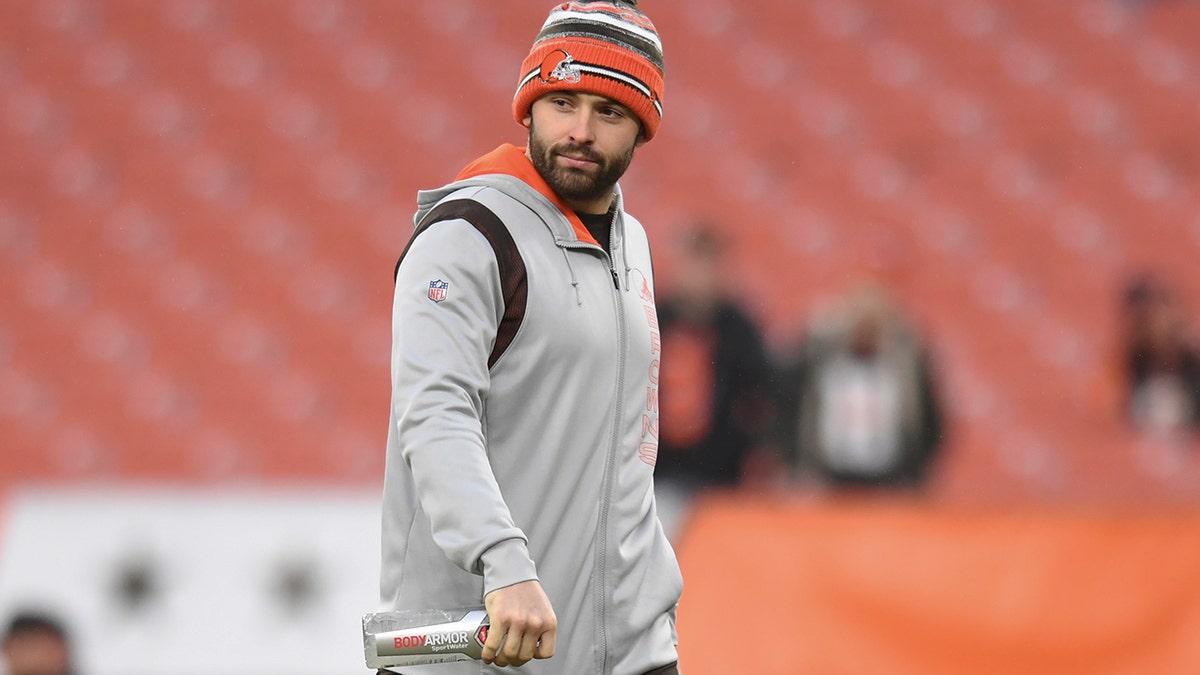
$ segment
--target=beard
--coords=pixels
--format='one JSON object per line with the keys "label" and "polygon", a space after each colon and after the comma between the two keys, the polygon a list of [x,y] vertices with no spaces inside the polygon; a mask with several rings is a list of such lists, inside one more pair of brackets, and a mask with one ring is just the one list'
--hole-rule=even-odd
{"label": "beard", "polygon": [[[615,185],[628,168],[632,160],[636,144],[630,146],[627,151],[615,156],[606,156],[596,151],[589,145],[571,144],[549,145],[539,136],[531,124],[529,136],[529,151],[531,160],[537,171],[558,196],[567,201],[591,201],[611,195]],[[573,167],[563,166],[556,161],[556,157],[564,154],[597,162],[593,172]]]}

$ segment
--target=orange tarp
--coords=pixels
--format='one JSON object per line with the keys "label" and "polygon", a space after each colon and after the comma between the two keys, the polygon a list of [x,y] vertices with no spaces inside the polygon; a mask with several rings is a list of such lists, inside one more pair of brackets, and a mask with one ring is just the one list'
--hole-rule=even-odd
{"label": "orange tarp", "polygon": [[700,501],[677,546],[686,584],[679,612],[681,671],[686,675],[727,674],[1051,674],[1200,674],[1200,512],[1140,512],[1062,508],[980,509],[901,500],[805,502],[720,495]]}

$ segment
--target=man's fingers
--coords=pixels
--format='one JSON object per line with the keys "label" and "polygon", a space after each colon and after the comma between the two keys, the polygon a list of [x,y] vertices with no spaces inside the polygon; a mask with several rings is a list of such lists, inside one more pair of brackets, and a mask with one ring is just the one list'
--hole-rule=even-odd
{"label": "man's fingers", "polygon": [[[539,582],[531,580],[492,591],[484,598],[491,622],[489,633],[481,656],[484,662],[502,667],[510,665],[519,666],[534,658],[548,658],[553,655],[554,635],[557,625],[557,619]],[[549,650],[538,642],[548,640]]]}
{"label": "man's fingers", "polygon": [[553,626],[548,630],[543,631],[539,620],[536,628],[532,626],[500,625],[492,623],[481,656],[484,662],[502,667],[522,665],[533,659],[549,659],[555,654],[556,630]]}
{"label": "man's fingers", "polygon": [[541,638],[538,642],[534,654],[534,658],[539,659],[547,659],[552,657],[555,653],[556,637],[556,628],[552,627],[542,634]]}
{"label": "man's fingers", "polygon": [[487,640],[485,641],[481,656],[482,660],[489,665],[494,662],[504,640],[507,629],[506,625],[500,624],[493,620],[489,628]]}
{"label": "man's fingers", "polygon": [[502,651],[511,665],[522,665],[532,659],[537,643],[540,630],[535,630],[531,627],[526,627],[519,639],[514,635],[507,640]]}
{"label": "man's fingers", "polygon": [[[503,640],[503,644],[498,647],[494,657],[494,663],[499,666],[520,666],[534,658],[542,628],[542,622],[536,618],[527,622],[521,621],[515,621],[509,624]],[[493,633],[489,632],[489,640]]]}

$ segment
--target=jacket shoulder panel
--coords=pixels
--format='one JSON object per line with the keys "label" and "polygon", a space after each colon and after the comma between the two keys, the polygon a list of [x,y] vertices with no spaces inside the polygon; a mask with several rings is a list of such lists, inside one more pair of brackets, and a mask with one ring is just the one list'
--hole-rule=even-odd
{"label": "jacket shoulder panel", "polygon": [[404,259],[417,237],[435,223],[448,220],[463,220],[471,224],[489,243],[497,261],[504,304],[504,311],[488,363],[489,368],[493,366],[511,343],[523,322],[528,296],[528,282],[525,264],[509,230],[498,216],[485,205],[471,198],[457,198],[443,201],[425,214],[397,263],[393,275],[394,279]]}

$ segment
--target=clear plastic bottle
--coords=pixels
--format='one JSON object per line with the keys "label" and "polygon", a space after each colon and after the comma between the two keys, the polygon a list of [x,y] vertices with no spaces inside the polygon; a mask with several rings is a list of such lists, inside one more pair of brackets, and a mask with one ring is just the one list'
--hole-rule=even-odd
{"label": "clear plastic bottle", "polygon": [[490,622],[483,605],[459,608],[392,611],[366,614],[363,618],[363,631],[366,666],[373,669],[388,667],[472,660],[480,660]]}

